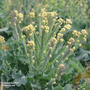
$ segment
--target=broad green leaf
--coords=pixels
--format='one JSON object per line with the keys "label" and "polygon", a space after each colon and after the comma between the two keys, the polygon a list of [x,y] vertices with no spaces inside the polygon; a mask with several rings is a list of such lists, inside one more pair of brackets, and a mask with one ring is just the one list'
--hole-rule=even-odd
{"label": "broad green leaf", "polygon": [[66,85],[63,90],[75,90],[73,89],[72,88],[72,84],[66,84]]}
{"label": "broad green leaf", "polygon": [[82,72],[81,68],[77,65],[78,64],[73,61],[71,63],[71,64],[73,68],[74,68],[81,73],[82,73]]}
{"label": "broad green leaf", "polygon": [[79,50],[75,52],[76,56],[75,58],[78,60],[87,61],[90,59],[89,55],[90,53],[90,51],[85,50],[81,48]]}
{"label": "broad green leaf", "polygon": [[31,83],[32,88],[36,88],[38,90],[38,89],[41,90],[41,87],[38,81],[37,82],[36,84]]}
{"label": "broad green leaf", "polygon": [[59,84],[59,86],[57,86],[55,90],[62,90],[62,88]]}
{"label": "broad green leaf", "polygon": [[23,75],[21,72],[20,70],[19,72],[14,74],[13,72],[12,77],[14,80],[14,82],[17,82],[16,85],[17,86],[19,87],[20,86],[23,84],[24,86],[27,82],[27,78],[24,76]]}
{"label": "broad green leaf", "polygon": [[0,32],[5,31],[7,31],[9,27],[8,26],[3,28],[2,29],[1,27]]}

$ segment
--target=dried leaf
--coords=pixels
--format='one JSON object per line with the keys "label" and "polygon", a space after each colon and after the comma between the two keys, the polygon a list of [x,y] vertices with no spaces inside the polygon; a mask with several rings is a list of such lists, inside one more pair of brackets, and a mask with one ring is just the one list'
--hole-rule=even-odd
{"label": "dried leaf", "polygon": [[90,72],[88,70],[89,67],[85,68],[84,67],[84,72],[82,74],[80,73],[74,78],[76,78],[75,82],[77,83],[75,84],[79,84],[79,80],[85,78],[90,78]]}
{"label": "dried leaf", "polygon": [[4,45],[3,43],[3,50],[4,50],[8,51],[9,47]]}

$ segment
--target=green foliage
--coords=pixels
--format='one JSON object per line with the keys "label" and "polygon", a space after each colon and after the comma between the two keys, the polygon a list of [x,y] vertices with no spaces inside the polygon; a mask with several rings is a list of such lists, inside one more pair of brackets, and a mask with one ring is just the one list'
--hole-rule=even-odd
{"label": "green foliage", "polygon": [[[4,44],[10,48],[6,51],[4,50],[0,50],[0,74],[2,82],[16,82],[14,87],[9,86],[5,89],[8,90],[58,90],[75,90],[72,88],[75,83],[75,78],[73,77],[78,75],[78,72],[82,73],[84,71],[82,66],[79,60],[83,60],[85,61],[89,60],[89,51],[88,51],[81,49],[78,51],[74,51],[80,46],[83,41],[83,38],[86,39],[87,32],[85,30],[81,30],[81,32],[74,31],[76,30],[80,31],[81,26],[77,24],[82,22],[83,17],[81,17],[80,22],[77,16],[79,14],[79,10],[77,13],[76,8],[79,8],[79,5],[75,8],[72,6],[75,6],[76,1],[74,1],[71,5],[72,2],[65,0],[65,3],[63,0],[59,1],[55,0],[51,0],[50,2],[42,0],[38,2],[38,0],[37,1],[27,0],[23,0],[17,1],[19,0],[12,0],[14,1],[9,0],[7,4],[7,1],[4,1],[4,5],[2,9],[5,9],[3,14],[1,9],[0,14],[0,34],[4,33],[3,36],[6,36],[7,40]],[[66,11],[66,9],[65,9],[67,5],[70,5],[71,10]],[[75,21],[71,28],[72,23],[70,19],[66,19],[66,17],[69,18],[69,16],[72,20],[76,20]],[[83,1],[83,5],[82,10],[85,6],[85,4]],[[5,12],[6,17],[2,16]],[[58,11],[56,12],[50,12],[54,10]],[[74,13],[76,12],[77,14],[75,17]],[[8,23],[9,21],[9,25],[5,25]],[[12,35],[10,39],[9,35]],[[74,10],[76,11],[74,12],[71,11]],[[42,2],[42,4],[38,3]],[[52,4],[52,8],[50,8],[51,6]],[[88,89],[88,85],[86,88]],[[64,19],[60,18],[63,17]],[[48,5],[45,4],[47,3]],[[81,16],[80,14],[79,17]],[[76,41],[78,40],[79,42]],[[75,57],[74,55],[75,52]]]}

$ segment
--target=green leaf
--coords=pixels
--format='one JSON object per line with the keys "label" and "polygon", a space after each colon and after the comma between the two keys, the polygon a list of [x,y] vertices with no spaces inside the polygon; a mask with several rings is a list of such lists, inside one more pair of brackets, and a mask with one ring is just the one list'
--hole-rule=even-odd
{"label": "green leaf", "polygon": [[72,84],[66,84],[66,85],[63,90],[75,90],[73,89],[72,88]]}
{"label": "green leaf", "polygon": [[24,86],[27,82],[27,78],[24,76],[23,75],[20,70],[18,73],[12,74],[12,78],[14,79],[14,82],[16,82],[16,86],[18,86],[18,87],[22,85],[23,84]]}
{"label": "green leaf", "polygon": [[59,84],[59,86],[57,86],[55,90],[62,90],[62,88]]}
{"label": "green leaf", "polygon": [[78,64],[73,61],[71,63],[71,64],[73,68],[74,68],[81,73],[82,73],[82,72],[81,68],[77,65]]}
{"label": "green leaf", "polygon": [[81,48],[79,50],[75,52],[76,56],[75,58],[78,60],[87,61],[90,59],[89,55],[90,53],[90,51],[85,50]]}
{"label": "green leaf", "polygon": [[70,67],[68,67],[65,71],[65,73],[70,74],[68,73],[72,73],[73,69],[73,67],[68,68]]}
{"label": "green leaf", "polygon": [[41,87],[38,81],[37,82],[36,84],[31,83],[32,88],[35,88],[41,90]]}
{"label": "green leaf", "polygon": [[0,71],[2,67],[2,60],[0,60]]}
{"label": "green leaf", "polygon": [[1,27],[0,32],[5,31],[7,31],[9,27],[8,26],[3,28],[2,29]]}

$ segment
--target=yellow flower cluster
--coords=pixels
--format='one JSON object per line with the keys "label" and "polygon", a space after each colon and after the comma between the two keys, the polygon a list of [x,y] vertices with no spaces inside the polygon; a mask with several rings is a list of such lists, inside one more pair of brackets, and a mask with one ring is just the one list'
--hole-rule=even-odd
{"label": "yellow flower cluster", "polygon": [[45,26],[42,25],[41,27],[44,32],[47,33],[49,32],[49,27],[45,25]]}
{"label": "yellow flower cluster", "polygon": [[71,29],[71,25],[69,24],[67,24],[63,27],[67,30],[70,30]]}
{"label": "yellow flower cluster", "polygon": [[63,20],[61,17],[59,20],[58,18],[58,21],[61,25],[63,21]]}
{"label": "yellow flower cluster", "polygon": [[35,30],[35,27],[31,24],[27,26],[22,29],[22,31],[26,31],[26,32],[29,36],[33,36],[32,35]]}
{"label": "yellow flower cluster", "polygon": [[33,18],[35,17],[35,13],[34,12],[30,12],[29,15],[32,19]]}
{"label": "yellow flower cluster", "polygon": [[48,20],[42,20],[42,23],[45,24],[43,25],[48,24]]}
{"label": "yellow flower cluster", "polygon": [[69,40],[71,43],[75,42],[75,39],[74,38],[70,38]]}
{"label": "yellow flower cluster", "polygon": [[21,38],[25,38],[25,35],[22,35]]}
{"label": "yellow flower cluster", "polygon": [[78,32],[75,30],[71,33],[76,36],[78,35]]}
{"label": "yellow flower cluster", "polygon": [[53,47],[57,42],[56,38],[54,37],[52,37],[50,41],[51,41],[51,46]]}
{"label": "yellow flower cluster", "polygon": [[53,48],[51,47],[49,47],[50,52]]}
{"label": "yellow flower cluster", "polygon": [[57,36],[57,40],[58,40],[63,37],[63,34],[62,33],[58,33]]}
{"label": "yellow flower cluster", "polygon": [[22,13],[18,13],[18,11],[17,10],[13,10],[14,18],[15,23],[18,19],[19,24],[20,23],[21,23],[22,20],[23,22],[23,14]]}
{"label": "yellow flower cluster", "polygon": [[84,28],[83,30],[81,30],[82,35],[84,35],[84,36],[89,34],[87,32]]}
{"label": "yellow flower cluster", "polygon": [[65,32],[65,28],[63,28],[59,31],[62,33]]}
{"label": "yellow flower cluster", "polygon": [[54,17],[58,14],[54,11],[52,12],[46,12],[46,9],[44,7],[42,10],[41,8],[41,13],[38,14],[39,17],[43,17],[44,20],[47,20],[48,18],[52,18],[52,21],[54,18],[54,22],[55,21]]}
{"label": "yellow flower cluster", "polygon": [[35,48],[35,44],[34,41],[28,41],[27,44],[28,42],[27,46],[29,47],[29,51],[32,53]]}
{"label": "yellow flower cluster", "polygon": [[69,41],[66,42],[70,45],[74,43],[75,41],[75,39],[74,38],[70,38]]}
{"label": "yellow flower cluster", "polygon": [[20,24],[22,20],[23,22],[23,14],[21,13],[18,14],[19,20],[19,22]]}
{"label": "yellow flower cluster", "polygon": [[18,11],[17,10],[13,10],[14,13],[17,17],[18,15]]}
{"label": "yellow flower cluster", "polygon": [[23,19],[23,14],[21,13],[19,13],[18,16],[20,19]]}
{"label": "yellow flower cluster", "polygon": [[66,19],[66,22],[64,23],[68,24],[72,24],[72,21],[70,19]]}
{"label": "yellow flower cluster", "polygon": [[34,47],[32,46],[36,46],[35,45],[34,41],[28,41],[28,45],[26,46]]}
{"label": "yellow flower cluster", "polygon": [[53,17],[57,15],[58,14],[54,11],[52,12],[47,12],[48,16],[49,16]]}
{"label": "yellow flower cluster", "polygon": [[65,65],[64,64],[60,64],[58,68],[57,67],[58,71],[60,69],[65,69]]}
{"label": "yellow flower cluster", "polygon": [[[87,31],[85,29],[81,30],[81,32],[78,32],[75,30],[72,33],[74,36],[77,36],[81,38],[78,38],[77,42],[80,42],[81,41],[81,39],[83,39],[84,41],[86,41],[86,36],[88,35]],[[80,44],[79,46],[81,46]],[[81,37],[82,37],[82,38]],[[80,40],[79,40],[80,39]]]}
{"label": "yellow flower cluster", "polygon": [[0,44],[3,44],[5,42],[5,38],[2,36],[0,36]]}
{"label": "yellow flower cluster", "polygon": [[47,13],[45,8],[43,8],[42,10],[41,8],[41,13],[38,14],[39,17],[41,17],[41,16],[45,19],[47,17]]}

